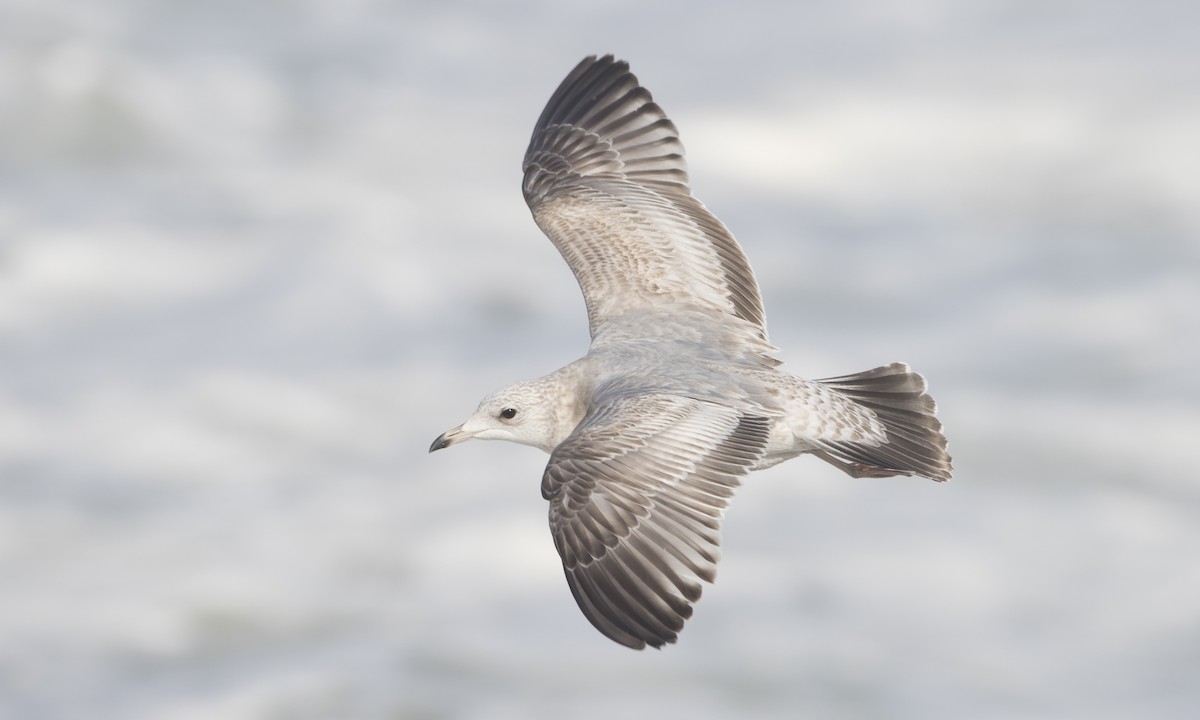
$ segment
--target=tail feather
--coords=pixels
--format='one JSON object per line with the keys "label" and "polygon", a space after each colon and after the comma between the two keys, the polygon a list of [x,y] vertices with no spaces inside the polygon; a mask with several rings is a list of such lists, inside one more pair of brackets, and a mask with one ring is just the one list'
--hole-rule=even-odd
{"label": "tail feather", "polygon": [[952,465],[941,423],[936,416],[936,403],[926,392],[927,386],[924,378],[903,363],[894,363],[856,374],[823,379],[819,382],[872,411],[887,433],[886,441],[876,444],[825,441],[817,454],[830,463],[857,477],[874,477],[917,474],[938,481],[951,479]]}

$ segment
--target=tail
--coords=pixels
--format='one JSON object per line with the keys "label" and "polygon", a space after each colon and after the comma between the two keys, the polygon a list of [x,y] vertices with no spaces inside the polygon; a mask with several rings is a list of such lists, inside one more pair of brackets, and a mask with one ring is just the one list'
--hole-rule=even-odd
{"label": "tail", "polygon": [[877,444],[824,441],[816,454],[854,477],[883,477],[897,475],[919,475],[938,481],[945,481],[951,478],[952,465],[941,423],[936,417],[936,402],[926,393],[927,385],[923,377],[903,363],[895,363],[856,374],[819,380],[822,385],[834,390],[873,412],[886,431],[886,440]]}

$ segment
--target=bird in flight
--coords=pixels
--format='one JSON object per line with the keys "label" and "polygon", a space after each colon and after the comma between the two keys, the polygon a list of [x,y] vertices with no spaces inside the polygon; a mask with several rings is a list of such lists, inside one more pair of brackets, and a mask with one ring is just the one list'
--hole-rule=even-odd
{"label": "bird in flight", "polygon": [[917,475],[943,482],[951,478],[951,456],[924,379],[902,362],[822,380],[801,379],[782,370],[766,334],[764,307],[750,264],[730,231],[691,194],[682,144],[675,126],[623,62],[608,56],[584,58],[556,89],[537,122],[524,159],[523,193],[536,223],[561,253],[582,288],[592,340],[587,355],[542,378],[514,383],[484,398],[469,419],[435,439],[430,452],[473,438],[506,440],[540,448],[550,454],[540,488],[549,505],[549,526],[571,591],[587,619],[610,640],[635,649],[675,642],[707,582],[714,581],[723,513],[743,475],[809,453],[856,477]]}

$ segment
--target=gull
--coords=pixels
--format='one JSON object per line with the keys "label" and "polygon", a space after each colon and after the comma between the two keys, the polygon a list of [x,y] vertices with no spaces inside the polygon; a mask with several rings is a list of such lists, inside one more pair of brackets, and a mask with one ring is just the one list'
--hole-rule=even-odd
{"label": "gull", "polygon": [[549,505],[549,525],[572,594],[586,618],[609,639],[633,649],[674,643],[701,595],[702,583],[715,581],[723,513],[743,476],[803,454],[812,454],[854,477],[921,476],[941,482],[951,478],[951,457],[924,378],[900,362],[853,374],[812,381],[784,372],[767,337],[762,299],[751,266],[730,231],[691,193],[683,149],[676,127],[624,63],[610,56],[584,58],[560,84],[537,121],[524,160],[523,193],[535,221],[563,256],[582,289],[592,339],[587,355],[541,378],[514,383],[486,397],[464,423],[434,440],[430,453],[471,438],[505,440],[540,448],[550,455],[540,487]]}

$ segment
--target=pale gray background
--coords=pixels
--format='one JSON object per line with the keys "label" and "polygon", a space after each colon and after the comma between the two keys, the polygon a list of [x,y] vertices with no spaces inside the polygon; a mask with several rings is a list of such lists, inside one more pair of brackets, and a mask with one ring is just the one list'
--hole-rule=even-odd
{"label": "pale gray background", "polygon": [[[1107,718],[1191,716],[1200,700],[1200,498],[1195,449],[1200,437],[1200,11],[1185,2],[536,2],[198,2],[6,0],[0,6],[0,715],[7,718],[258,719],[357,718]],[[948,486],[917,479],[853,480],[807,457],[752,477],[728,514],[722,570],[676,647],[637,654],[608,642],[588,625],[571,600],[548,534],[538,484],[545,457],[531,448],[478,442],[430,456],[427,444],[500,384],[550,371],[586,351],[584,307],[567,268],[533,224],[519,194],[519,162],[533,122],[558,82],[584,54],[612,51],[627,59],[682,130],[697,193],[739,236],[759,274],[773,337],[792,371],[812,378],[904,359],[926,374],[941,406],[958,473]]]}

